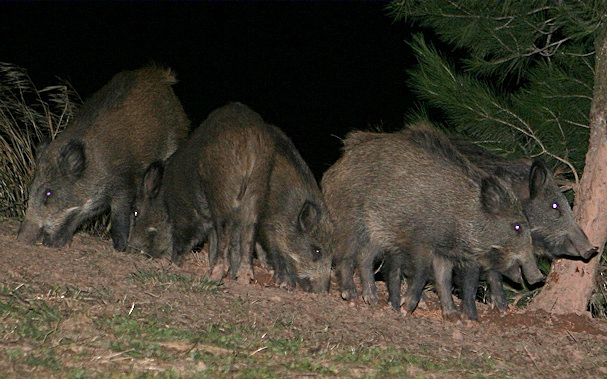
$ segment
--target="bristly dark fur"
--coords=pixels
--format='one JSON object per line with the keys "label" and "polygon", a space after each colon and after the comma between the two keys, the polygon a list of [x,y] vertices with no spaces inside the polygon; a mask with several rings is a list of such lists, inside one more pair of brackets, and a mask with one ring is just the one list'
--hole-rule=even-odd
{"label": "bristly dark fur", "polygon": [[170,70],[154,66],[148,66],[138,70],[121,72],[83,104],[67,128],[42,151],[37,159],[36,171],[31,187],[27,212],[19,234],[19,239],[28,242],[36,242],[41,234],[45,235],[44,243],[55,246],[62,246],[70,240],[72,235],[81,223],[110,209],[111,224],[110,233],[116,249],[126,250],[130,228],[133,204],[137,187],[148,165],[154,161],[167,159],[188,135],[189,121],[171,86],[176,81]]}

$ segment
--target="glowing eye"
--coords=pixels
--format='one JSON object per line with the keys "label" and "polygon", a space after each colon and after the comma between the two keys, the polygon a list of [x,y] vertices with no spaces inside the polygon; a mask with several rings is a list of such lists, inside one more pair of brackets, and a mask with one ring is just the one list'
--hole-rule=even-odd
{"label": "glowing eye", "polygon": [[313,246],[312,249],[313,250],[312,257],[312,261],[315,262],[321,259],[322,257],[322,252],[321,248],[317,247],[318,246]]}
{"label": "glowing eye", "polygon": [[134,213],[134,217],[138,217],[139,213],[137,210],[133,210],[135,211],[132,213]]}
{"label": "glowing eye", "polygon": [[48,198],[52,195],[52,191],[50,190],[46,190],[44,194],[45,197]]}
{"label": "glowing eye", "polygon": [[559,204],[555,202],[556,203],[552,203],[552,207],[553,209],[557,209],[559,208]]}
{"label": "glowing eye", "polygon": [[519,223],[515,223],[513,226],[514,230],[518,232],[520,232],[522,229],[521,225]]}

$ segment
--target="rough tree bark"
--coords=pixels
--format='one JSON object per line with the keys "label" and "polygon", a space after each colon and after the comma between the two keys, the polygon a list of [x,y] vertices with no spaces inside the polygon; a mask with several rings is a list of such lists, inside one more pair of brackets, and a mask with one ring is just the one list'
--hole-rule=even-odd
{"label": "rough tree bark", "polygon": [[587,307],[592,295],[593,290],[596,286],[596,280],[600,257],[607,239],[607,38],[606,27],[604,22],[595,40],[595,72],[592,103],[590,113],[590,129],[589,144],[584,171],[576,197],[574,209],[574,213],[581,227],[587,235],[591,243],[599,247],[599,253],[588,262],[577,261],[564,259],[557,259],[553,264],[545,285],[529,306],[529,310],[544,310],[551,313],[560,314],[572,313],[581,314],[587,314]]}

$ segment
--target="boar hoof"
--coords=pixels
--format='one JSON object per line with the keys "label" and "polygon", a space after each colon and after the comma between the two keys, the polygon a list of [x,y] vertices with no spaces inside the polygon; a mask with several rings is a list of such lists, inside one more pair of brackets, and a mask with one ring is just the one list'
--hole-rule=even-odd
{"label": "boar hoof", "polygon": [[277,282],[279,288],[289,291],[291,291],[295,289],[295,284],[287,280],[285,280]]}
{"label": "boar hoof", "polygon": [[408,317],[410,317],[412,313],[412,311],[410,311],[405,307],[403,307],[401,306],[400,312],[403,316]]}
{"label": "boar hoof", "polygon": [[352,302],[356,302],[357,300],[357,295],[355,290],[342,290],[341,295],[342,299],[348,301]]}
{"label": "boar hoof", "polygon": [[453,311],[451,312],[443,313],[443,319],[444,319],[451,322],[460,322],[461,324],[459,312]]}
{"label": "boar hoof", "polygon": [[113,245],[115,250],[120,251],[126,251],[127,247],[127,239],[121,236],[119,237],[113,237]]}
{"label": "boar hoof", "polygon": [[185,255],[184,254],[180,254],[174,253],[171,257],[171,262],[179,267],[182,267],[183,265]]}
{"label": "boar hoof", "polygon": [[254,279],[254,274],[252,268],[249,268],[245,269],[241,269],[239,275],[238,273],[237,282],[241,284],[250,284]]}
{"label": "boar hoof", "polygon": [[495,302],[494,304],[493,302],[491,309],[496,312],[502,314],[507,314],[508,309],[508,305],[504,303],[499,302]]}
{"label": "boar hoof", "polygon": [[378,303],[378,299],[377,295],[373,294],[369,294],[367,295],[363,295],[363,298],[364,302],[372,306],[376,306]]}
{"label": "boar hoof", "polygon": [[226,276],[227,272],[224,268],[224,264],[218,264],[213,267],[209,276],[210,280],[219,282]]}

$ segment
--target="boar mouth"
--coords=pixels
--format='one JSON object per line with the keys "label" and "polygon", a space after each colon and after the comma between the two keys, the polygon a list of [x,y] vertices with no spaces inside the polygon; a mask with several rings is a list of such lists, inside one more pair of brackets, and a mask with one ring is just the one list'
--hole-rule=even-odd
{"label": "boar mouth", "polygon": [[328,293],[329,289],[330,281],[328,277],[326,280],[318,279],[313,279],[309,277],[303,278],[298,278],[297,282],[300,286],[305,292],[318,293]]}
{"label": "boar mouth", "polygon": [[311,292],[312,290],[312,283],[310,279],[311,278],[299,278],[298,281],[298,283],[302,289],[306,292]]}
{"label": "boar mouth", "polygon": [[141,254],[146,256],[150,258],[156,259],[159,258],[168,252],[166,251],[156,249],[152,249],[148,248],[130,245],[126,247],[129,253],[136,254]]}
{"label": "boar mouth", "polygon": [[517,263],[513,265],[505,271],[501,272],[511,280],[519,284],[523,282],[522,274],[520,265]]}
{"label": "boar mouth", "polygon": [[42,237],[42,243],[46,246],[57,248],[61,248],[72,240],[72,234],[70,233],[62,232],[52,235],[47,232],[43,230],[41,233]]}
{"label": "boar mouth", "polygon": [[520,259],[516,259],[512,265],[506,270],[502,273],[507,277],[517,283],[523,283],[523,276],[528,283],[533,285],[542,281],[545,279],[544,275],[540,271],[535,263],[526,263],[528,262],[523,263]]}

